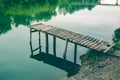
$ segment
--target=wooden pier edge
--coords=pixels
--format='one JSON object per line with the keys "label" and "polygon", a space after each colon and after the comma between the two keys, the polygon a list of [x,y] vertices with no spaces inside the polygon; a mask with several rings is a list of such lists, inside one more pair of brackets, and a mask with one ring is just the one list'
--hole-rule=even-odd
{"label": "wooden pier edge", "polygon": [[[43,33],[47,36],[45,37],[46,39],[46,51],[48,54],[49,50],[48,35],[54,36],[53,37],[53,41],[54,39],[53,43],[53,47],[55,51],[54,50],[54,55],[56,55],[56,38],[58,38],[62,39],[66,41],[66,46],[64,52],[64,57],[65,57],[67,49],[68,42],[71,42],[77,45],[78,45],[91,49],[101,52],[106,53],[115,45],[114,43],[110,43],[106,41],[98,39],[95,38],[87,35],[77,33],[70,31],[57,27],[49,25],[43,24],[44,23],[41,23],[32,25],[28,26],[30,27],[30,40],[32,40],[32,32],[39,32],[39,35],[41,31]],[[41,44],[40,42],[39,44]]]}

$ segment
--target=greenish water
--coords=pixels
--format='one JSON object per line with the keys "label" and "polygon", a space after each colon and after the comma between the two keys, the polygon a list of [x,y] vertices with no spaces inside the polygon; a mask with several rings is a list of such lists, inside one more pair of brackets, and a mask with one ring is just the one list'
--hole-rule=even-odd
{"label": "greenish water", "polygon": [[[75,32],[88,35],[104,40],[111,42],[112,42],[112,36],[114,33],[114,31],[120,27],[120,6],[118,6],[98,5],[99,1],[100,0],[87,0],[83,2],[83,0],[73,0],[75,1],[69,0],[40,0],[42,1],[36,0],[24,0],[20,1],[10,0],[0,0],[0,67],[0,80],[66,80],[67,78],[68,73],[65,71],[48,63],[44,63],[43,61],[40,61],[30,58],[31,51],[30,53],[29,34],[29,25],[39,23],[43,23],[55,26]],[[59,39],[57,39],[57,57],[63,58],[64,47],[65,42]],[[67,60],[73,62],[74,60],[74,45],[69,43],[68,49],[67,52]],[[77,52],[77,64],[81,64],[81,60],[79,59],[80,55],[84,54],[88,52],[88,49],[79,46]],[[37,33],[35,33],[33,39],[33,46],[34,48],[38,46],[38,38]],[[42,34],[42,51],[45,51],[45,41],[44,34]],[[54,54],[52,52],[52,38],[50,35],[50,46],[49,44],[50,50],[50,54]],[[111,3],[115,4],[117,0],[112,0],[109,2],[107,1],[109,0],[105,0],[101,2],[103,3]],[[92,5],[88,4],[85,3],[92,3]]]}

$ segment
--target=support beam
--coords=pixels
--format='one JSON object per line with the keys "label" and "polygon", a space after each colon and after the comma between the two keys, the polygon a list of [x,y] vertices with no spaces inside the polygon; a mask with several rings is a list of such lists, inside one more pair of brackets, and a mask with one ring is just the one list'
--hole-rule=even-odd
{"label": "support beam", "polygon": [[49,53],[49,44],[48,37],[48,33],[45,34],[46,38],[46,53]]}
{"label": "support beam", "polygon": [[68,39],[66,41],[64,52],[63,55],[63,57],[66,61],[66,55],[68,43]]}
{"label": "support beam", "polygon": [[55,57],[56,55],[56,38],[57,37],[53,36],[53,51]]}
{"label": "support beam", "polygon": [[74,62],[76,65],[77,53],[77,44],[75,44],[74,49]]}
{"label": "support beam", "polygon": [[32,42],[32,29],[30,27],[30,42]]}
{"label": "support beam", "polygon": [[33,56],[33,52],[32,43],[30,40],[30,44],[31,54],[31,58]]}
{"label": "support beam", "polygon": [[39,53],[41,53],[41,35],[39,30]]}

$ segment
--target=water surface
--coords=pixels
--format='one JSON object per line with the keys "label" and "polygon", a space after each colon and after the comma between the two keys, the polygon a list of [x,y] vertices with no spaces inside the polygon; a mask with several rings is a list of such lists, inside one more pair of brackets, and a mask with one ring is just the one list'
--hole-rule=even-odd
{"label": "water surface", "polygon": [[[30,50],[29,37],[29,25],[39,23],[43,23],[59,27],[68,30],[79,33],[88,35],[104,40],[111,42],[112,42],[112,34],[113,36],[115,30],[120,27],[120,6],[106,5],[98,5],[99,1],[100,0],[88,0],[84,2],[81,1],[83,0],[75,0],[77,1],[67,0],[63,1],[59,0],[52,1],[50,0],[46,0],[38,2],[37,0],[31,1],[27,0],[19,2],[15,1],[11,1],[11,2],[7,1],[5,2],[1,0],[0,3],[0,55],[0,80],[52,80],[65,80],[67,79],[67,75],[68,73],[61,69],[51,65],[47,64],[42,61],[40,61],[30,58],[30,54],[31,54]],[[57,57],[58,57],[62,58],[65,45],[63,40],[57,39]],[[70,43],[69,44],[67,52],[67,60],[73,62],[74,60],[74,49],[74,45]],[[77,55],[77,64],[81,64],[81,60],[79,59],[80,55],[87,53],[88,49],[78,46]],[[33,46],[34,48],[38,46],[38,36],[36,32],[33,36]],[[45,38],[43,33],[42,36],[42,51],[45,51]],[[109,0],[105,0],[100,3],[111,4],[115,4],[116,2],[115,0],[107,1]],[[50,39],[50,54],[54,54],[52,52],[52,37],[50,36],[49,35]],[[84,5],[79,3],[92,3],[92,5]]]}

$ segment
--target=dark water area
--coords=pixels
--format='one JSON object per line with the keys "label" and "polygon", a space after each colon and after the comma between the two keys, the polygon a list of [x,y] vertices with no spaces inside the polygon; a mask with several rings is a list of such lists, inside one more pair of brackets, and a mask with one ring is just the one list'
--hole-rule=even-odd
{"label": "dark water area", "polygon": [[[70,43],[69,44],[67,52],[67,60],[66,62],[63,58],[63,54],[65,45],[65,41],[58,39],[57,40],[57,49],[56,58],[53,54],[52,40],[53,40],[51,36],[49,36],[50,43],[49,46],[49,50],[50,50],[49,54],[42,53],[41,55],[37,55],[30,58],[31,52],[29,40],[29,25],[40,23],[44,23],[50,25],[56,26],[64,29],[72,31],[77,33],[89,35],[97,38],[103,40],[113,43],[113,39],[114,31],[119,28],[120,28],[120,0],[85,0],[52,0],[16,0],[0,0],[0,67],[0,80],[66,80],[68,77],[70,73],[70,75],[75,72],[73,71],[69,71],[74,69],[79,70],[78,65],[79,67],[81,63],[80,56],[89,52],[89,49],[83,48],[85,47],[78,46],[77,55],[77,64],[74,64],[74,45]],[[33,36],[33,48],[39,47],[38,46],[38,33],[34,33]],[[45,49],[45,35],[41,33],[42,41],[42,50],[44,53]],[[39,52],[37,51],[33,54],[38,54]],[[68,66],[74,66],[69,68],[68,67]]]}

